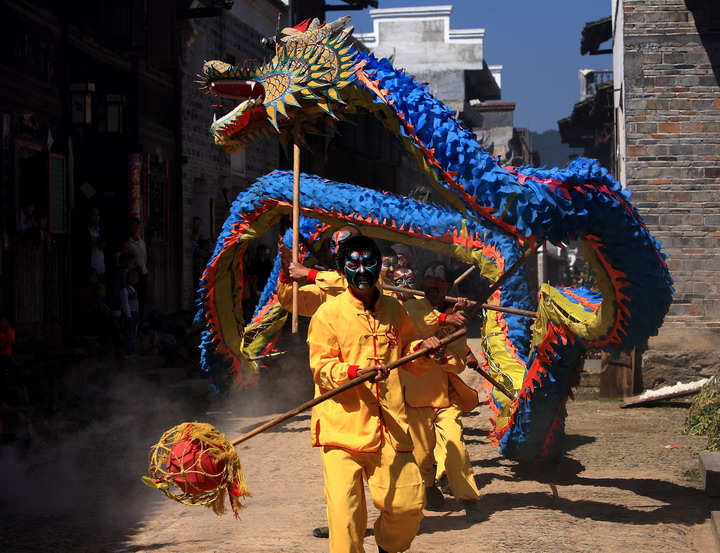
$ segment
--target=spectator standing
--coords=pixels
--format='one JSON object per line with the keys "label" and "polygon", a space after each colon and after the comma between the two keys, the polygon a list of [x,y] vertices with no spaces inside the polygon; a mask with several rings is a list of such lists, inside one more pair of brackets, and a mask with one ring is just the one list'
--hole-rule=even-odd
{"label": "spectator standing", "polygon": [[140,310],[141,316],[146,315],[147,291],[148,276],[149,272],[147,266],[147,249],[145,241],[140,234],[141,226],[140,220],[136,218],[131,218],[129,224],[129,253],[133,254],[136,260],[139,277],[137,288],[140,304]]}
{"label": "spectator standing", "polygon": [[100,282],[106,281],[106,266],[104,249],[106,245],[99,226],[100,220],[100,212],[98,207],[92,207],[89,212],[86,229],[87,233],[87,246],[89,253],[87,260],[90,266],[96,270]]}
{"label": "spectator standing", "polygon": [[136,261],[133,255],[127,252],[120,255],[120,266],[115,273],[111,295],[110,303],[111,307],[116,313],[116,315],[120,315],[120,293],[127,283],[127,276],[130,270],[136,270]]}
{"label": "spectator standing", "polygon": [[131,240],[129,235],[124,235],[119,243],[118,249],[113,255],[112,270],[114,274],[120,266],[120,256],[124,253],[129,253]]}
{"label": "spectator standing", "polygon": [[138,323],[140,319],[139,310],[139,300],[137,291],[135,287],[139,278],[139,273],[136,269],[132,269],[127,272],[127,282],[120,292],[120,305],[123,324],[123,354],[124,358],[135,358],[135,340]]}

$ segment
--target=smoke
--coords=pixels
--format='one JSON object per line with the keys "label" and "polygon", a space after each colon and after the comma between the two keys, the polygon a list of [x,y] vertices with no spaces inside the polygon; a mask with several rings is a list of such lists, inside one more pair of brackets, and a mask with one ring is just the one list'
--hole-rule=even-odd
{"label": "smoke", "polygon": [[239,419],[243,418],[243,432],[312,398],[312,380],[305,353],[299,352],[274,361],[263,371],[259,387],[234,391],[207,402],[192,402],[171,396],[159,387],[113,366],[104,366],[96,361],[86,361],[66,370],[54,385],[53,415],[32,418],[16,443],[0,446],[0,469],[5,477],[0,496],[0,551],[22,552],[40,550],[58,552],[121,551],[110,544],[122,544],[130,531],[160,503],[169,501],[157,491],[143,485],[139,478],[147,473],[148,452],[166,430],[180,423],[197,420],[213,424],[231,439],[236,437],[225,429],[237,429]]}

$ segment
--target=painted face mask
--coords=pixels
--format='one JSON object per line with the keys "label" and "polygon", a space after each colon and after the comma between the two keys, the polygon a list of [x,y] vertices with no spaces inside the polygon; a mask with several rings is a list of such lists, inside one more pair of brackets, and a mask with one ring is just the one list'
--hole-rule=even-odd
{"label": "painted face mask", "polygon": [[449,275],[445,266],[439,263],[429,266],[425,271],[423,278],[423,289],[428,300],[434,304],[443,301],[449,290],[450,286]]}
{"label": "painted face mask", "polygon": [[[392,282],[394,286],[405,288],[415,288],[415,271],[410,267],[399,267],[392,272]],[[398,298],[403,301],[410,299],[414,296],[409,293],[402,293],[398,292]]]}
{"label": "painted face mask", "polygon": [[413,269],[409,267],[401,267],[394,270],[392,274],[392,279],[394,286],[406,288],[415,288],[415,275]]}
{"label": "painted face mask", "polygon": [[385,276],[390,277],[397,266],[398,262],[397,256],[391,255],[386,255],[382,257],[382,275]]}
{"label": "painted face mask", "polygon": [[351,237],[351,232],[347,230],[337,231],[332,234],[330,248],[331,254],[334,258],[338,251],[340,244],[344,241]]}
{"label": "painted face mask", "polygon": [[369,289],[373,287],[379,278],[381,264],[377,257],[371,252],[366,250],[354,251],[346,253],[344,271],[348,284],[353,287],[363,290]]}

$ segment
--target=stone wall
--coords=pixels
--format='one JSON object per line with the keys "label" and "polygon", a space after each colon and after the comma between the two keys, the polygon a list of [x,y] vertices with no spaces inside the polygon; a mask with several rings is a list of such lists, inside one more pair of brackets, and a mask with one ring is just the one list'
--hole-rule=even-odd
{"label": "stone wall", "polygon": [[[215,231],[228,215],[223,189],[227,190],[230,201],[234,200],[237,194],[260,176],[279,167],[279,145],[276,137],[271,136],[255,141],[242,153],[234,154],[239,160],[232,164],[231,156],[215,145],[209,132],[214,112],[213,104],[221,103],[216,97],[208,95],[199,89],[196,81],[205,61],[214,59],[240,63],[247,59],[263,60],[273,53],[263,48],[260,41],[263,36],[273,36],[275,29],[275,16],[263,18],[261,13],[250,11],[252,2],[238,2],[232,13],[225,13],[220,17],[197,19],[183,33],[181,74],[183,166],[182,171],[183,216],[187,231],[183,248],[184,254],[185,296],[189,308],[196,286],[192,281],[190,227],[193,216],[200,216],[204,222],[203,231],[214,241],[217,237]],[[230,111],[232,106],[218,110],[218,117]],[[216,229],[211,227],[214,218]],[[244,21],[252,21],[252,26]]]}
{"label": "stone wall", "polygon": [[651,372],[665,366],[684,367],[686,376],[716,371],[719,365],[720,335],[720,108],[720,13],[712,0],[625,0],[623,5],[624,27],[624,106],[626,133],[626,184],[633,194],[633,201],[653,234],[662,244],[676,288],[673,305],[659,336],[650,340],[650,351],[644,356],[644,370]]}

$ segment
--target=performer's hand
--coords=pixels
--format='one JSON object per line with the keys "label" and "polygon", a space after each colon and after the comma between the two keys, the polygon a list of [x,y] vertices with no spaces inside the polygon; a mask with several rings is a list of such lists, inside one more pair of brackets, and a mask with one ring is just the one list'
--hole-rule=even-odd
{"label": "performer's hand", "polygon": [[466,325],[468,321],[467,317],[463,311],[457,311],[447,315],[445,319],[445,325],[452,325],[457,327],[461,327]]}
{"label": "performer's hand", "polygon": [[426,348],[429,350],[427,356],[439,362],[444,358],[445,354],[445,347],[440,345],[440,339],[435,336],[432,336],[423,340],[420,346],[422,348]]}
{"label": "performer's hand", "polygon": [[289,275],[292,280],[297,281],[307,277],[310,272],[310,269],[299,263],[291,262],[288,269]]}
{"label": "performer's hand", "polygon": [[374,382],[378,382],[388,377],[389,371],[386,365],[382,364],[383,365],[375,365],[363,368],[358,369],[356,376],[359,377],[369,372],[376,372],[375,377],[371,379]]}
{"label": "performer's hand", "polygon": [[466,366],[471,369],[474,370],[478,368],[479,364],[479,362],[475,355],[473,354],[472,350],[468,349],[466,357]]}
{"label": "performer's hand", "polygon": [[473,303],[468,298],[462,297],[458,297],[457,301],[453,307],[452,312],[463,311],[467,311],[471,307]]}

